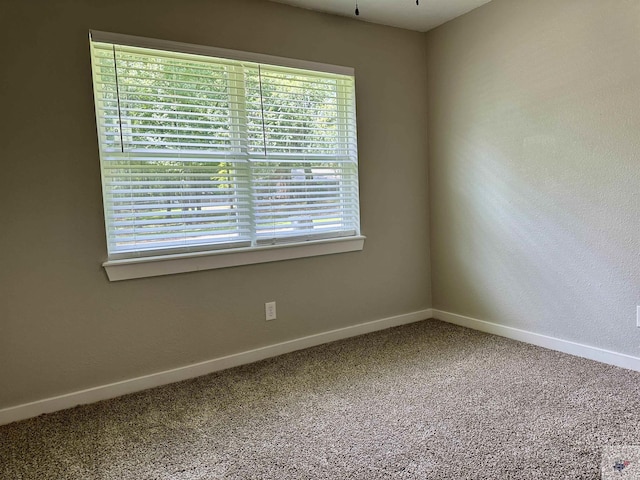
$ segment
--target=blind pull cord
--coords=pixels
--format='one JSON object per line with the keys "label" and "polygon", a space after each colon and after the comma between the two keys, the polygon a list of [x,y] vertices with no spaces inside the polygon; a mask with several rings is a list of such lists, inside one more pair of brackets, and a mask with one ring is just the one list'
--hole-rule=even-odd
{"label": "blind pull cord", "polygon": [[115,45],[113,45],[113,54],[115,77],[116,89],[117,99],[118,117],[119,125],[119,129],[121,144],[121,153],[124,153],[123,136],[123,128],[121,114],[120,98],[118,76],[117,63],[116,56]]}
{"label": "blind pull cord", "polygon": [[262,120],[263,136],[264,154],[266,158],[267,152],[266,131],[264,113],[264,108],[263,91],[262,86],[261,67],[262,66],[258,65],[259,81],[260,97]]}

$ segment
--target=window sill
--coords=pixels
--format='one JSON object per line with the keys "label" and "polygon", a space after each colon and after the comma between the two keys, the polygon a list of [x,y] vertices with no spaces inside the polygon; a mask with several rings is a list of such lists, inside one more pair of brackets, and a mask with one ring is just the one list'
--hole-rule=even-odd
{"label": "window sill", "polygon": [[103,264],[110,281],[116,281],[206,270],[308,257],[358,251],[363,249],[365,236],[356,236],[346,238],[311,241],[302,243],[235,249],[231,251],[226,250],[190,253],[108,261]]}

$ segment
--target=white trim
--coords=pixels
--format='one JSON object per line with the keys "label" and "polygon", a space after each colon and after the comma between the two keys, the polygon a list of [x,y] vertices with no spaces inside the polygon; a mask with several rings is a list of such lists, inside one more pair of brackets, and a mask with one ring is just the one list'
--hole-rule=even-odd
{"label": "white trim", "polygon": [[316,256],[350,252],[363,250],[366,237],[361,236],[311,241],[300,243],[274,245],[189,253],[106,261],[103,265],[110,281],[117,281],[137,278],[157,276],[261,263]]}
{"label": "white trim", "polygon": [[90,30],[90,37],[94,42],[109,43],[134,47],[147,48],[213,57],[264,64],[323,72],[342,75],[355,76],[355,68],[288,58],[257,53],[239,51],[214,47],[130,35]]}
{"label": "white trim", "polygon": [[640,358],[570,341],[498,324],[440,310],[433,309],[433,317],[439,320],[476,330],[512,339],[591,360],[640,372]]}
{"label": "white trim", "polygon": [[72,407],[82,404],[92,403],[204,375],[221,370],[258,361],[291,352],[347,338],[393,327],[425,320],[431,317],[433,310],[427,309],[363,323],[308,336],[219,358],[169,370],[53,397],[11,407],[0,410],[0,425],[5,424]]}

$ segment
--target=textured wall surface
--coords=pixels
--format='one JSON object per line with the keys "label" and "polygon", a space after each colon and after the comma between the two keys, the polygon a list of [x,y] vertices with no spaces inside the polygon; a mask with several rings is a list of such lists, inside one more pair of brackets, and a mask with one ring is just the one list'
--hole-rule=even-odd
{"label": "textured wall surface", "polygon": [[640,354],[640,329],[636,328],[636,305],[640,303],[640,196],[640,3],[636,0],[494,0],[488,4],[427,34],[428,67],[430,190],[433,296],[435,308],[636,356]]}
{"label": "textured wall surface", "polygon": [[[0,248],[0,408],[151,373],[355,324],[430,307],[430,288],[426,146],[426,75],[424,35],[418,33],[363,23],[258,0],[114,0],[106,3],[71,0],[3,0],[0,18],[0,104],[1,158],[0,193],[2,201]],[[101,266],[106,256],[88,41],[88,29],[116,32],[262,53],[355,67],[356,75],[361,193],[362,232],[367,238],[364,251],[219,270],[109,283]],[[278,321],[264,322],[264,301],[278,301]]]}

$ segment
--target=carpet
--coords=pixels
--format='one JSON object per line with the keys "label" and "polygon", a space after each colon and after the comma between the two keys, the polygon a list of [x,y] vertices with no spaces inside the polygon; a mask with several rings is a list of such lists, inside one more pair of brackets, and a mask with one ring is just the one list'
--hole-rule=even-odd
{"label": "carpet", "polygon": [[600,479],[600,461],[605,447],[640,444],[640,373],[622,369],[433,320],[428,320],[300,351],[159,388],[75,408],[0,427],[0,480],[38,479],[170,479],[175,480],[244,479]]}

